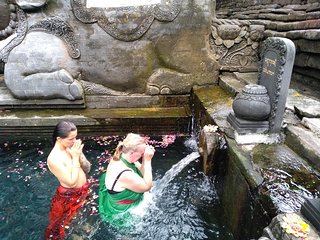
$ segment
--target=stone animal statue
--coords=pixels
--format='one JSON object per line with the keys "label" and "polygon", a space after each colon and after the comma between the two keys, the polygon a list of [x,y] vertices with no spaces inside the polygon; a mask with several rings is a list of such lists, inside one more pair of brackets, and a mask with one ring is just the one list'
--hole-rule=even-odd
{"label": "stone animal statue", "polygon": [[2,18],[0,22],[0,62],[5,62],[4,77],[6,86],[15,99],[65,99],[71,101],[83,99],[85,95],[118,95],[141,94],[153,95],[170,94],[188,94],[194,85],[203,85],[216,83],[218,74],[218,64],[209,45],[210,21],[215,9],[215,0],[204,3],[194,3],[194,1],[168,0],[165,4],[144,6],[113,8],[86,8],[86,0],[26,0],[0,1],[0,14]]}

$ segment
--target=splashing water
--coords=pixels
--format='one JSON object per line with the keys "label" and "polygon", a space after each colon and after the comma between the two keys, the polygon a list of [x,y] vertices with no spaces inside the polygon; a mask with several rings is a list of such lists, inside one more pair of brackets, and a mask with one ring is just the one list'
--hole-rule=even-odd
{"label": "splashing water", "polygon": [[152,191],[144,194],[144,200],[135,208],[130,211],[135,215],[139,215],[140,217],[145,213],[146,213],[148,208],[157,208],[155,204],[157,202],[157,198],[161,197],[162,193],[169,184],[183,169],[193,161],[199,158],[200,156],[199,152],[195,150],[197,150],[197,144],[195,138],[189,138],[183,143],[186,147],[194,151],[186,156],[178,162],[171,167],[164,175],[161,179],[154,181]]}
{"label": "splashing water", "polygon": [[140,217],[140,218],[148,212],[148,210],[152,208],[157,209],[156,205],[157,201],[157,200],[162,194],[165,189],[174,178],[190,163],[195,160],[199,158],[200,156],[198,152],[193,152],[185,157],[177,163],[172,166],[165,174],[162,178],[154,182],[151,192],[146,192],[144,195],[144,200],[136,207],[132,209],[131,208],[131,213],[136,216]]}
{"label": "splashing water", "polygon": [[[166,188],[173,179],[188,165],[193,161],[199,158],[200,154],[197,152],[192,152],[175,164],[166,172],[162,178],[154,182],[151,192],[146,192],[144,195],[144,199],[139,205],[129,211],[133,218],[130,219],[128,224],[135,224],[135,222],[139,222],[145,215],[149,215],[153,211],[159,211],[159,209],[156,205],[158,200],[162,195]],[[189,141],[184,144],[190,145],[190,138]]]}
{"label": "splashing water", "polygon": [[144,240],[149,239],[209,239],[216,239],[233,240],[232,236],[221,223],[220,216],[222,215],[220,211],[218,194],[215,189],[213,176],[207,176],[201,171],[197,170],[197,164],[191,164],[199,159],[200,155],[197,151],[197,144],[195,138],[188,138],[183,141],[183,148],[179,142],[179,147],[178,151],[171,152],[170,148],[157,150],[157,157],[153,161],[153,172],[154,178],[152,191],[144,193],[144,200],[137,206],[130,210],[130,218],[126,218],[133,227],[128,231],[124,228],[120,229],[113,228],[111,224],[101,223],[97,232],[91,239],[98,240],[105,239],[106,236],[116,239]]}
{"label": "splashing water", "polygon": [[163,177],[155,183],[152,191],[155,196],[161,195],[162,192],[175,177],[177,175],[191,162],[195,160],[200,157],[200,154],[197,152],[193,152],[174,165],[173,165],[171,169],[167,171]]}

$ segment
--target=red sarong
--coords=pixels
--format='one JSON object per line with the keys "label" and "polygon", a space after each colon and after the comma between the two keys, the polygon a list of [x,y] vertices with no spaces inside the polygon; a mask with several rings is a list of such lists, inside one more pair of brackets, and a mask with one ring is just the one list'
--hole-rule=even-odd
{"label": "red sarong", "polygon": [[84,204],[89,193],[89,182],[86,182],[86,184],[79,188],[67,188],[60,186],[58,188],[53,196],[49,216],[50,223],[45,232],[45,239],[55,240],[59,240],[64,239],[65,233],[65,227],[69,225],[72,219],[75,215],[77,210]]}

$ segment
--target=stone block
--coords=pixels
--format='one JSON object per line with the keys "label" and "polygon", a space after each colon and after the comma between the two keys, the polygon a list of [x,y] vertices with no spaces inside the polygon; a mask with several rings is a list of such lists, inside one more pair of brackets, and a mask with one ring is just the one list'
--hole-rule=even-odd
{"label": "stone block", "polygon": [[297,126],[288,126],[285,130],[286,134],[286,138],[285,143],[292,149],[305,159],[318,171],[320,171],[320,139],[313,133],[309,130],[305,128]]}
{"label": "stone block", "polygon": [[304,117],[301,122],[303,125],[309,129],[314,133],[320,138],[320,118],[310,118]]}

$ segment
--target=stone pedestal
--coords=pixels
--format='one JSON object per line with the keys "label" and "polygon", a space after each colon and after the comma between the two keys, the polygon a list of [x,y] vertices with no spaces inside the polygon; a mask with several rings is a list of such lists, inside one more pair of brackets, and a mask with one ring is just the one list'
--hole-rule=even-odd
{"label": "stone pedestal", "polygon": [[238,118],[232,113],[230,113],[227,118],[227,120],[237,133],[241,134],[252,133],[258,133],[260,134],[268,132],[269,126],[269,122],[267,121],[252,121]]}

